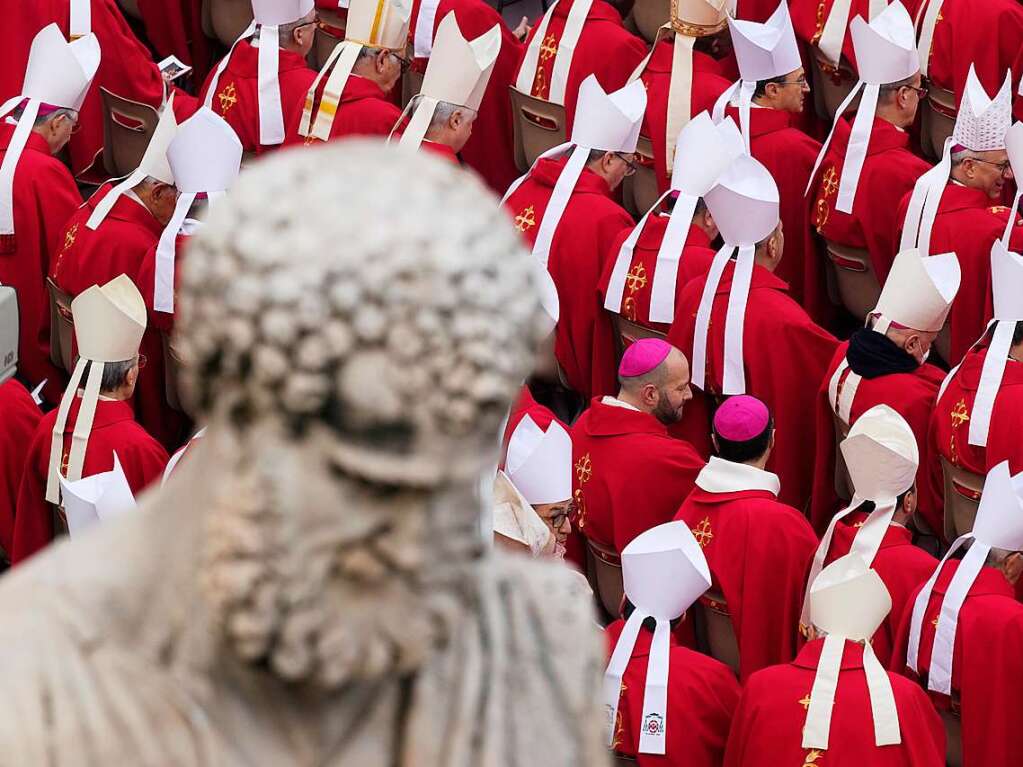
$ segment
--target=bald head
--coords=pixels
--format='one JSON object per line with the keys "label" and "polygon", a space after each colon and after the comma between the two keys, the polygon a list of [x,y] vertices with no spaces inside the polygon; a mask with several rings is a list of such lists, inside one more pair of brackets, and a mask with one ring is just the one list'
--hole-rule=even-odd
{"label": "bald head", "polygon": [[690,386],[690,371],[688,361],[676,347],[672,347],[661,363],[641,374],[633,376],[619,375],[620,390],[618,399],[655,416],[661,423],[668,424],[676,423],[681,420],[684,404],[692,398]]}

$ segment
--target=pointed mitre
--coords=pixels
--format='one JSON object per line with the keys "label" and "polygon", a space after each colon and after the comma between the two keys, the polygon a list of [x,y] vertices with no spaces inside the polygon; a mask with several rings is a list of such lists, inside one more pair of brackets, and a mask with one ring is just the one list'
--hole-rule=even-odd
{"label": "pointed mitre", "polygon": [[292,23],[304,17],[314,9],[314,0],[251,0],[251,4],[255,23],[257,24],[276,27]]}
{"label": "pointed mitre", "polygon": [[467,41],[461,34],[454,12],[450,12],[441,22],[438,28],[420,94],[437,100],[478,110],[501,46],[501,32],[498,25],[471,41]]}
{"label": "pointed mitre", "polygon": [[670,522],[650,529],[633,539],[623,550],[621,555],[624,591],[627,598],[638,609],[659,620],[674,620],[683,614],[711,585],[711,576],[708,565],[700,547],[687,525],[682,522]]}
{"label": "pointed mitre", "polygon": [[779,192],[773,177],[761,163],[748,155],[742,155],[720,176],[716,185],[704,195],[705,202],[719,229],[726,244],[736,246],[753,246],[765,239],[777,228],[779,221]]}
{"label": "pointed mitre", "polygon": [[742,80],[750,82],[761,81],[782,76],[801,68],[802,62],[787,5],[783,0],[765,24],[736,19],[728,19],[735,54]]}
{"label": "pointed mitre", "polygon": [[608,93],[602,88],[595,75],[589,75],[580,87],[571,139],[571,143],[582,147],[627,153],[635,152],[647,100],[646,91],[641,81],[634,81],[618,90]]}
{"label": "pointed mitre", "polygon": [[505,472],[516,488],[531,505],[538,505],[564,502],[572,498],[572,443],[567,431],[556,421],[552,421],[545,432],[527,414],[517,426],[509,441],[505,466]]}
{"label": "pointed mitre", "polygon": [[78,295],[71,303],[76,341],[80,356],[87,360],[101,362],[117,362],[132,359],[137,355],[147,321],[146,308],[143,298],[130,278],[123,274],[103,286],[94,285]]}
{"label": "pointed mitre", "polygon": [[689,37],[700,37],[712,35],[724,29],[727,24],[730,14],[734,14],[735,0],[673,0],[670,4],[670,22],[672,27],[676,32]]}
{"label": "pointed mitre", "polygon": [[988,471],[972,532],[975,539],[991,548],[999,549],[1012,552],[1023,551],[1023,473],[1011,476],[1008,461],[1004,461]]}
{"label": "pointed mitre", "polygon": [[238,175],[243,152],[242,146],[235,133],[225,121],[209,109],[200,108],[194,115],[181,124],[166,151],[166,157],[178,190],[183,193],[215,192],[227,190],[234,182]]}
{"label": "pointed mitre", "polygon": [[705,110],[694,117],[681,131],[678,138],[670,184],[672,190],[695,197],[702,197],[716,185],[723,174],[743,153],[742,138],[733,120],[729,118],[716,125]]}
{"label": "pointed mitre", "polygon": [[875,330],[884,333],[892,324],[920,331],[935,332],[941,330],[960,285],[961,273],[957,257],[952,253],[923,257],[919,249],[911,248],[902,251],[896,256],[876,306],[871,314],[880,316],[874,326]]}
{"label": "pointed mitre", "polygon": [[865,641],[871,638],[890,611],[892,604],[890,595],[879,575],[867,567],[861,557],[847,554],[824,568],[810,587],[810,615],[812,624],[828,634],[855,641]]}
{"label": "pointed mitre", "polygon": [[920,70],[913,22],[907,10],[900,2],[895,1],[869,22],[858,16],[850,22],[850,31],[861,81],[868,84],[881,85],[900,81],[911,77]]}
{"label": "pointed mitre", "polygon": [[403,50],[406,46],[412,7],[408,0],[352,0],[349,6],[345,32],[346,40],[362,45],[393,50]]}
{"label": "pointed mitre", "polygon": [[1004,82],[994,98],[990,98],[976,75],[975,66],[971,64],[952,135],[954,142],[961,147],[978,152],[1004,149],[1006,145],[1006,135],[1012,123],[1012,103],[1011,72],[1007,72]]}
{"label": "pointed mitre", "polygon": [[858,500],[871,500],[877,505],[892,503],[913,486],[919,462],[919,452],[915,436],[908,424],[900,414],[890,407],[882,404],[869,409],[856,420],[840,447]]}

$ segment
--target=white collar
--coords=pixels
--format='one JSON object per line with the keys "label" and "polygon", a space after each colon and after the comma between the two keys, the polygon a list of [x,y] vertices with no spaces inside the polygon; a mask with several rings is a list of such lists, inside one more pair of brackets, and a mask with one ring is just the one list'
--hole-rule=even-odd
{"label": "white collar", "polygon": [[638,408],[628,403],[622,401],[614,397],[604,395],[601,400],[601,403],[605,405],[641,412]]}
{"label": "white collar", "polygon": [[710,493],[726,493],[750,490],[764,490],[777,496],[780,491],[780,480],[775,474],[747,464],[736,463],[712,456],[696,478],[696,486]]}

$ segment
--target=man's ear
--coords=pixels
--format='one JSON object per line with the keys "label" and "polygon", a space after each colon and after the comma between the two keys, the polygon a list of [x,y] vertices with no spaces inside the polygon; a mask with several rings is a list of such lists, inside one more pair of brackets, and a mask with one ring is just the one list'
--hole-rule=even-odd
{"label": "man's ear", "polygon": [[1003,562],[1002,569],[1005,576],[1009,583],[1015,585],[1023,573],[1023,553],[1019,552],[1014,552],[1007,557]]}

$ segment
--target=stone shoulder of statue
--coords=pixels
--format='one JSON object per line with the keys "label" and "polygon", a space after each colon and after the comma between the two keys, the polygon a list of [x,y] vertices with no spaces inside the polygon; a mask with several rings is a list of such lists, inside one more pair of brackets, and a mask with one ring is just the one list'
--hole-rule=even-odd
{"label": "stone shoulder of statue", "polygon": [[178,347],[185,363],[184,391],[208,429],[204,439],[163,488],[143,495],[138,512],[52,547],[0,579],[0,675],[0,764],[54,766],[165,765],[398,765],[402,767],[577,766],[604,764],[599,688],[604,652],[583,584],[563,566],[486,552],[479,533],[478,478],[496,463],[499,425],[543,334],[535,267],[496,202],[475,179],[429,156],[385,149],[373,142],[278,153],[247,171],[192,242],[179,293]]}

